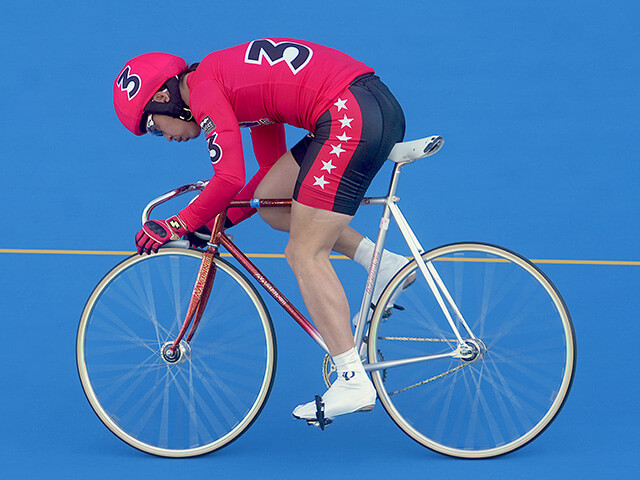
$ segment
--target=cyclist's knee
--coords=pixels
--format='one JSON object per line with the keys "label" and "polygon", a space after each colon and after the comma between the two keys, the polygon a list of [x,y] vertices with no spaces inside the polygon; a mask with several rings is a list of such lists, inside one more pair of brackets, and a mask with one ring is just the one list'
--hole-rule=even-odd
{"label": "cyclist's knee", "polygon": [[285,248],[285,257],[289,265],[294,272],[301,267],[302,261],[304,257],[304,254],[298,246],[297,242],[292,241],[290,239]]}
{"label": "cyclist's knee", "polygon": [[294,272],[308,268],[312,268],[318,263],[329,259],[330,249],[320,248],[315,245],[311,245],[305,242],[296,241],[290,237],[289,241],[285,249],[285,257],[288,263]]}

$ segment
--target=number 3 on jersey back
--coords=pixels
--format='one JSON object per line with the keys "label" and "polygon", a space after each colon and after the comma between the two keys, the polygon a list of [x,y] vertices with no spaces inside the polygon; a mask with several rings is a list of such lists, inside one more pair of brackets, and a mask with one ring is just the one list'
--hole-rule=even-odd
{"label": "number 3 on jersey back", "polygon": [[294,75],[304,68],[308,64],[314,52],[307,46],[288,41],[276,43],[268,39],[262,39],[251,42],[248,46],[245,57],[245,63],[261,65],[265,57],[271,66],[284,61],[289,67]]}

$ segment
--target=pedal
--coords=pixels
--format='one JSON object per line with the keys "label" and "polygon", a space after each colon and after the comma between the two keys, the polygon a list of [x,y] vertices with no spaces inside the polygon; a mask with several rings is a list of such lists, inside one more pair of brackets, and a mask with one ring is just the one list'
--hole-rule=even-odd
{"label": "pedal", "polygon": [[383,313],[382,318],[384,319],[388,319],[393,313],[393,309],[399,310],[400,311],[404,311],[405,309],[403,306],[394,304],[391,308],[387,308]]}
{"label": "pedal", "polygon": [[323,429],[324,431],[324,426],[330,425],[330,424],[334,422],[330,419],[325,419],[323,424],[316,420],[307,420],[307,425],[310,426],[320,427],[322,431]]}
{"label": "pedal", "polygon": [[[331,419],[326,419],[324,414],[325,412],[324,407],[324,403],[321,396],[317,395],[315,396],[316,410],[317,408],[316,415],[316,419],[317,419],[314,423],[322,429],[320,430],[324,430],[325,426],[333,422]],[[308,423],[309,425],[309,420]]]}
{"label": "pedal", "polygon": [[316,419],[308,419],[296,416],[294,413],[293,417],[299,419],[304,419],[309,426],[319,426],[323,431],[325,427],[333,422],[333,420],[325,417],[324,403],[321,396],[317,395],[315,396],[316,410]]}
{"label": "pedal", "polygon": [[[402,306],[394,303],[392,306],[385,309],[382,316],[383,319],[388,319],[393,313],[393,308],[400,311],[404,311],[406,309]],[[406,279],[401,289],[403,291],[407,289],[414,284],[417,278],[417,274],[414,272]],[[375,305],[372,304],[372,308],[375,309]]]}

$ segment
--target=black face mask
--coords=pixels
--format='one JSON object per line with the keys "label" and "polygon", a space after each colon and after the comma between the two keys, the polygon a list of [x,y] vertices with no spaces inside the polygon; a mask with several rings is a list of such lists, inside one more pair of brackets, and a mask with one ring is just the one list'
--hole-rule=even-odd
{"label": "black face mask", "polygon": [[166,103],[156,102],[152,100],[146,105],[140,127],[143,132],[146,132],[146,122],[148,114],[157,114],[166,115],[186,121],[190,121],[194,119],[191,110],[183,103],[180,93],[178,76],[169,79],[164,84],[170,95],[170,100]]}

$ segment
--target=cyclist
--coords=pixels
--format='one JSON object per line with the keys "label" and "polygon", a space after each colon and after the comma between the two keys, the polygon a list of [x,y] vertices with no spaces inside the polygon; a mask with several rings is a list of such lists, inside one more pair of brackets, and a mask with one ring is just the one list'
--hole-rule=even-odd
{"label": "cyclist", "polygon": [[[113,85],[114,104],[119,119],[132,133],[163,136],[170,141],[189,141],[204,132],[215,175],[194,202],[166,220],[149,220],[135,237],[139,253],[153,253],[166,241],[182,237],[205,225],[226,208],[233,198],[293,198],[292,209],[262,209],[259,214],[271,227],[290,232],[285,256],[295,275],[308,310],[329,349],[338,372],[337,380],[322,397],[321,407],[315,402],[299,405],[293,412],[294,417],[314,421],[323,405],[325,418],[373,408],[376,393],[355,349],[349,319],[349,309],[345,293],[328,257],[332,250],[348,256],[368,269],[373,257],[374,244],[348,226],[370,183],[396,142],[402,141],[405,127],[404,114],[396,99],[368,66],[339,51],[310,42],[285,38],[265,38],[211,53],[200,62],[189,67],[182,58],[164,53],[147,53],[130,60],[118,75]],[[380,273],[373,295],[376,302],[385,284],[406,261],[404,257],[385,251],[380,262]],[[249,127],[259,170],[246,186],[240,127]],[[283,124],[306,129],[311,132],[287,152]],[[226,220],[229,227],[252,215],[256,209],[231,209]]]}

